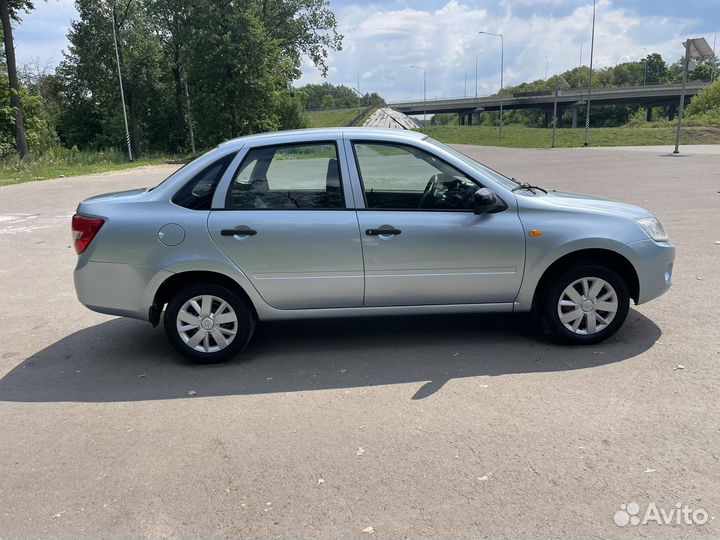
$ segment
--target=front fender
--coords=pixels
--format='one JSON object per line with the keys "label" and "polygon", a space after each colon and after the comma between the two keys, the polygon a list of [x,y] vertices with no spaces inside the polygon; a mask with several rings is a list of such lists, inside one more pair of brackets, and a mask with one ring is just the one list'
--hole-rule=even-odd
{"label": "front fender", "polygon": [[606,250],[619,254],[629,261],[637,271],[635,260],[635,252],[625,244],[611,238],[586,238],[578,239],[552,246],[546,249],[540,246],[531,246],[534,239],[529,237],[526,260],[526,264],[523,281],[515,301],[514,311],[527,311],[531,309],[533,300],[539,281],[551,265],[560,259],[570,254],[585,250]]}
{"label": "front fender", "polygon": [[531,197],[518,197],[520,218],[526,231],[541,231],[540,235],[527,235],[526,240],[526,257],[523,281],[515,301],[515,311],[527,311],[531,309],[533,299],[537,286],[543,275],[552,264],[561,258],[575,252],[589,249],[610,251],[619,254],[630,262],[637,273],[637,254],[627,245],[643,240],[647,240],[647,236],[640,228],[632,217],[615,212],[589,208],[585,209],[553,204],[542,197],[535,198]]}

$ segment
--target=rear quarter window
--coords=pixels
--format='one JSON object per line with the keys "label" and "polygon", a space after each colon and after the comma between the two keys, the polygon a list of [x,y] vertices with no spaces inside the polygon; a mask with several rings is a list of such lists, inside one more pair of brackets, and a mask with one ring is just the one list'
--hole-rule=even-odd
{"label": "rear quarter window", "polygon": [[215,191],[225,171],[236,154],[229,154],[207,166],[186,183],[172,198],[173,203],[192,210],[210,210]]}

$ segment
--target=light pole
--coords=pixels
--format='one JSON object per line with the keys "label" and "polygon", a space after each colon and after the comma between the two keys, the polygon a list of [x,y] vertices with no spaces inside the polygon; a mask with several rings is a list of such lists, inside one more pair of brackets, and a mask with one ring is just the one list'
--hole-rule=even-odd
{"label": "light pole", "polygon": [[714,57],[714,53],[707,42],[704,38],[687,39],[683,44],[685,48],[685,54],[683,64],[683,73],[681,95],[678,110],[678,124],[676,130],[676,139],[673,154],[679,154],[679,146],[683,116],[688,68],[689,63],[691,59],[696,60],[708,60]]}
{"label": "light pole", "polygon": [[475,56],[475,95],[476,101],[478,98],[478,58],[479,54],[478,52]]}
{"label": "light pole", "polygon": [[[711,69],[711,83],[714,82],[715,78],[715,65],[713,62]],[[713,42],[713,54],[716,54],[716,46],[717,32],[715,32]]]}
{"label": "light pole", "polygon": [[502,33],[495,33],[480,31],[477,33],[498,37],[501,39],[501,67],[500,74],[501,78],[500,87],[500,140],[503,141],[503,102],[504,72],[504,39]]}
{"label": "light pole", "polygon": [[557,119],[557,109],[559,90],[562,85],[563,90],[570,88],[570,86],[562,75],[556,75],[555,78],[555,87],[554,94],[553,115],[552,138],[552,148],[555,148],[556,144],[556,131],[558,122]]}
{"label": "light pole", "polygon": [[132,149],[128,125],[127,115],[124,97],[124,93],[120,61],[118,44],[116,31],[115,10],[114,2],[111,8],[111,10],[114,43],[116,55],[120,91],[126,137],[129,161],[133,161]]}
{"label": "light pole", "polygon": [[590,60],[589,71],[588,92],[586,116],[585,127],[585,139],[584,146],[590,146],[590,141],[589,133],[590,127],[590,114],[591,100],[592,78],[594,47],[595,24],[596,8],[596,0],[593,0],[593,11],[592,22],[591,41]]}
{"label": "light pole", "polygon": [[427,104],[426,95],[426,69],[418,66],[411,65],[408,67],[423,71],[423,111],[424,109],[423,116],[423,125],[424,129],[427,121],[427,111],[426,102]]}
{"label": "light pole", "polygon": [[644,64],[644,71],[643,86],[646,86],[647,74],[647,65],[648,57],[647,50],[648,49],[644,48],[645,55]]}

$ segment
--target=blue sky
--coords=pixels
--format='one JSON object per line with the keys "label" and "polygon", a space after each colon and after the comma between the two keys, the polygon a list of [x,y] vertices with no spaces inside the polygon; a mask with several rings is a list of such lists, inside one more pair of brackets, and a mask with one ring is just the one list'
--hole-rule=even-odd
{"label": "blue sky", "polygon": [[[412,64],[427,68],[428,97],[450,97],[475,94],[475,61],[478,65],[478,91],[481,95],[495,91],[499,85],[500,39],[477,34],[481,30],[505,34],[505,82],[511,84],[544,77],[547,61],[550,75],[579,64],[581,43],[585,65],[589,59],[592,0],[505,0],[483,1],[457,0],[394,0],[383,2],[355,0],[332,0],[331,4],[338,18],[340,30],[345,36],[343,50],[330,55],[328,81],[356,86],[359,73],[361,91],[376,91],[390,101],[414,98],[422,95],[422,73],[408,67]],[[659,52],[668,60],[675,60],[683,54],[682,41],[687,37],[705,36],[712,47],[714,33],[720,29],[720,0],[597,0],[595,64],[600,66],[642,58],[647,52]],[[65,35],[76,13],[72,0],[36,0],[36,11],[24,16],[16,31],[16,50],[19,64],[38,62],[42,65],[56,65],[62,58],[62,51],[67,45]],[[317,69],[306,63],[299,84],[322,81]]]}

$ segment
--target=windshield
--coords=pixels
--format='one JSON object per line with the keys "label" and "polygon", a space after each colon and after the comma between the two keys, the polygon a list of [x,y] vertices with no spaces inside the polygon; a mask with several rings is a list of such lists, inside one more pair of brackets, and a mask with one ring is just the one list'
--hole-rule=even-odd
{"label": "windshield", "polygon": [[430,138],[426,139],[433,144],[439,147],[466,163],[479,172],[505,187],[508,189],[516,188],[519,184],[519,182],[507,177],[496,171],[480,163],[459,151],[447,145]]}

